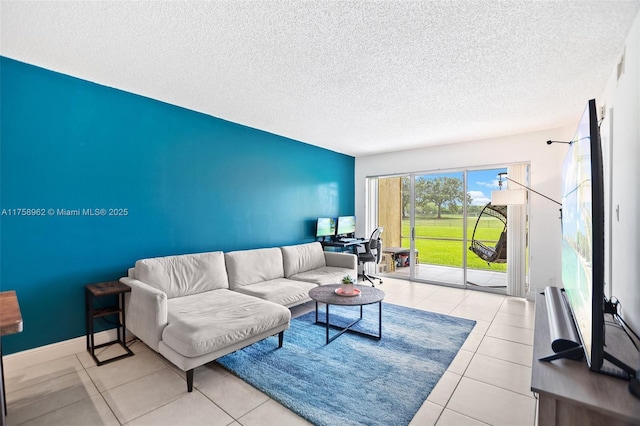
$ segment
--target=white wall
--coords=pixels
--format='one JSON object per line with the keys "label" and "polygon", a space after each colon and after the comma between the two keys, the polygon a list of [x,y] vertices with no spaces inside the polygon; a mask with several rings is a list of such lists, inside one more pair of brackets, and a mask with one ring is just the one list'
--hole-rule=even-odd
{"label": "white wall", "polygon": [[[617,69],[613,70],[605,91],[598,103],[606,112],[602,128],[608,130],[603,136],[605,159],[611,158],[611,163],[605,169],[611,180],[611,222],[606,224],[611,231],[610,257],[611,275],[610,291],[621,303],[623,316],[636,332],[640,331],[640,226],[640,189],[638,185],[640,178],[640,12],[636,18],[626,42],[625,50],[624,73],[617,79]],[[616,206],[619,210],[619,219],[616,213]]]}
{"label": "white wall", "polygon": [[[371,176],[413,172],[425,172],[485,166],[490,167],[511,163],[530,163],[530,184],[532,188],[560,202],[560,186],[562,162],[568,145],[558,144],[546,145],[548,139],[569,141],[576,128],[566,127],[479,141],[361,157],[356,157],[355,168],[355,187],[356,217],[365,217],[365,186],[366,177]],[[561,274],[561,232],[559,216],[559,206],[533,193],[530,197],[530,279],[532,291],[541,290],[548,285],[560,283]],[[363,221],[358,221],[358,235],[364,235],[366,230]],[[580,117],[576,115],[576,127]]]}
{"label": "white wall", "polygon": [[[605,294],[614,295],[622,303],[622,315],[637,333],[640,329],[640,78],[640,12],[636,18],[626,42],[624,72],[618,81],[615,66],[604,92],[596,101],[605,111],[602,136],[605,161],[605,171],[611,182],[611,215],[607,217],[606,229],[612,231],[607,233],[607,269],[612,272]],[[555,144],[547,147],[545,140],[571,140],[575,127],[567,127],[500,138],[355,158],[356,216],[365,218],[365,178],[369,176],[499,165],[524,162],[530,162],[532,188],[559,201],[562,160],[567,149],[565,145]],[[530,279],[532,291],[540,290],[550,284],[561,285],[561,236],[557,205],[533,194],[530,199]],[[357,233],[364,236],[365,230],[363,221],[359,221]],[[619,205],[619,219],[615,213]],[[576,115],[576,127],[580,117]]]}

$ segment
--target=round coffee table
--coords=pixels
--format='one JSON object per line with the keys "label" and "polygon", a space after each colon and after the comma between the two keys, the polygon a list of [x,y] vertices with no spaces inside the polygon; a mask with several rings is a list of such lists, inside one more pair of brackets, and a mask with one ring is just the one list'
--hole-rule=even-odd
{"label": "round coffee table", "polygon": [[[315,319],[316,324],[326,325],[326,345],[347,331],[372,338],[381,339],[382,333],[382,301],[385,297],[385,293],[377,288],[368,286],[356,285],[353,287],[361,292],[356,296],[343,296],[336,294],[336,290],[340,288],[341,284],[334,284],[315,287],[309,291],[309,297],[316,302]],[[363,317],[363,305],[378,303],[379,307],[379,326],[377,335],[352,329]],[[355,306],[360,306],[360,317],[345,327],[335,325],[330,323],[330,305]],[[318,320],[318,302],[325,304],[326,310],[326,314],[324,322]],[[338,333],[330,338],[329,331],[330,327],[341,329]]]}

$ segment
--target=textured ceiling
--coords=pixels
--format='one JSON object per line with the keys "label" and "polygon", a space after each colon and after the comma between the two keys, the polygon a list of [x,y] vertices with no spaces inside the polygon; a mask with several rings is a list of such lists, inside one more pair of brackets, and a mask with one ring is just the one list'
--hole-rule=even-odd
{"label": "textured ceiling", "polygon": [[576,123],[588,99],[599,97],[624,48],[624,42],[640,6],[640,1],[158,1],[44,1],[1,1],[0,55],[197,111],[354,156],[515,134]]}

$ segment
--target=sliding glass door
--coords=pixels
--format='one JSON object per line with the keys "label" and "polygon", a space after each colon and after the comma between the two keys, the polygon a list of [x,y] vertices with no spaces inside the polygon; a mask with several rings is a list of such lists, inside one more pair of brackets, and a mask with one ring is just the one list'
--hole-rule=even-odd
{"label": "sliding glass door", "polygon": [[411,243],[410,238],[412,204],[411,199],[411,175],[398,175],[400,176],[382,177],[377,179],[377,203],[371,204],[371,208],[377,208],[377,224],[385,229],[382,234],[383,252],[381,269],[385,272],[403,278],[412,278],[412,265],[416,260],[410,256]]}
{"label": "sliding glass door", "polygon": [[464,174],[459,172],[443,174],[411,174],[377,178],[377,192],[378,226],[384,227],[383,240],[383,257],[381,269],[389,274],[414,280],[460,286],[464,286],[464,273],[465,245],[463,236],[465,232],[464,211]]}
{"label": "sliding glass door", "polygon": [[465,243],[464,238],[465,227],[464,218],[465,209],[464,172],[451,173],[413,175],[414,190],[413,205],[413,233],[409,232],[409,242],[413,244],[417,262],[413,265],[414,273],[414,279],[459,286],[464,286]]}
{"label": "sliding glass door", "polygon": [[[472,251],[469,251],[467,259],[467,274],[466,283],[471,287],[506,289],[506,271],[507,267],[506,250],[506,242],[507,216],[501,216],[500,212],[506,211],[506,207],[496,211],[486,206],[491,200],[491,191],[500,189],[497,177],[499,173],[505,173],[506,169],[502,169],[475,170],[467,172],[467,191],[469,202],[467,210],[467,239],[469,247],[477,243],[481,244],[491,253],[497,253],[491,261],[480,257]],[[504,231],[505,237],[501,239]]]}
{"label": "sliding glass door", "polygon": [[380,268],[382,273],[418,281],[465,287],[504,291],[507,285],[507,260],[503,253],[492,258],[482,258],[470,248],[474,240],[490,251],[506,247],[507,223],[506,210],[503,218],[488,214],[486,206],[491,201],[491,191],[499,189],[497,174],[507,172],[505,167],[479,170],[469,170],[441,173],[418,173],[376,178],[376,204],[369,207],[377,209],[376,217],[378,225],[384,227],[383,240],[383,258]]}

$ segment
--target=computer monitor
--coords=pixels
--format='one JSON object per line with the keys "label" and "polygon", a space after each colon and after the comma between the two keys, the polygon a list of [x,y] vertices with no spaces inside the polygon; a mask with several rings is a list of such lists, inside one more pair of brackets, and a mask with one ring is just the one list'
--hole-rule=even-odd
{"label": "computer monitor", "polygon": [[337,236],[354,236],[356,229],[356,220],[355,216],[339,216],[337,223],[337,233],[336,231]]}
{"label": "computer monitor", "polygon": [[317,218],[316,229],[316,237],[327,237],[327,236],[331,237],[335,236],[336,232],[336,218],[321,217]]}

